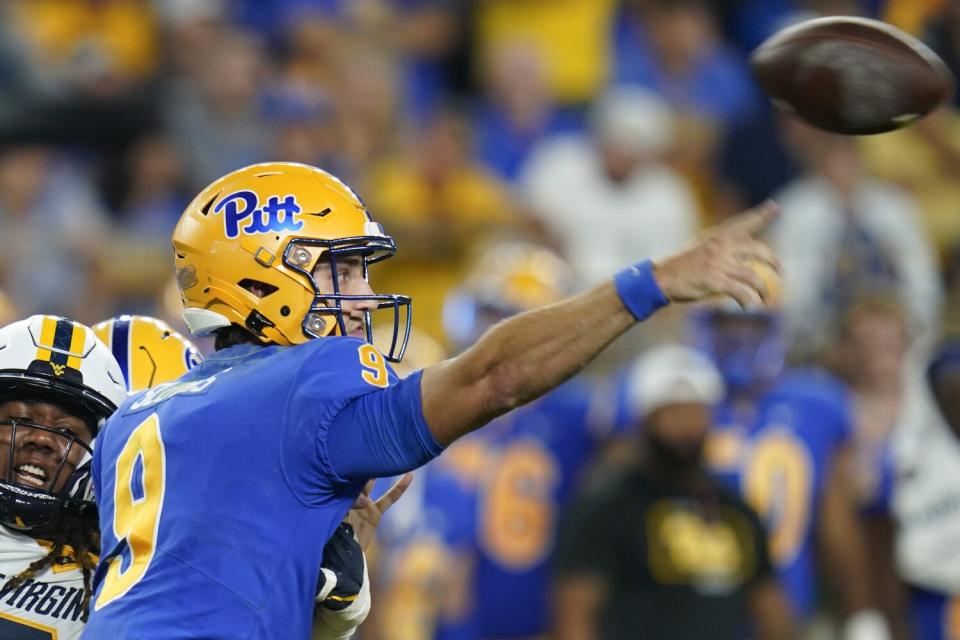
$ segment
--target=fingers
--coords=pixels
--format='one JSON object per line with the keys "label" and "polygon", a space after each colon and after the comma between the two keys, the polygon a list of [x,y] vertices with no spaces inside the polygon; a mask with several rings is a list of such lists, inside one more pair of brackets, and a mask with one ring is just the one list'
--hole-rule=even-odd
{"label": "fingers", "polygon": [[413,473],[408,472],[403,475],[383,496],[376,501],[376,506],[381,513],[386,512],[404,494],[411,484],[413,479]]}
{"label": "fingers", "polygon": [[365,493],[361,493],[357,498],[351,507],[351,510],[363,510],[375,507],[374,501]]}
{"label": "fingers", "polygon": [[366,496],[370,496],[371,493],[375,485],[375,479],[370,479],[364,486],[362,491],[362,495]]}
{"label": "fingers", "polygon": [[747,234],[753,236],[766,228],[777,216],[779,212],[779,207],[773,200],[768,200],[754,208],[735,216],[721,226],[720,231],[725,234]]}
{"label": "fingers", "polygon": [[739,259],[742,263],[758,262],[767,266],[779,275],[782,275],[782,267],[779,260],[776,256],[771,248],[765,243],[758,240],[752,240],[738,245],[735,257]]}
{"label": "fingers", "polygon": [[742,308],[748,308],[766,305],[770,298],[770,292],[767,283],[753,268],[739,264],[736,264],[726,272],[725,293],[734,298]]}

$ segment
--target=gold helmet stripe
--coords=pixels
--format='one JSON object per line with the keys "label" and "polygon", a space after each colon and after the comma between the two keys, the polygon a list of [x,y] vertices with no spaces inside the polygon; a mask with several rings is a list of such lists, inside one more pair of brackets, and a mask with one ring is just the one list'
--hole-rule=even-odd
{"label": "gold helmet stripe", "polygon": [[67,367],[80,371],[81,367],[83,354],[83,347],[85,343],[87,329],[82,325],[75,323],[69,323],[72,328],[72,333],[69,350],[71,355],[68,358],[66,363]]}
{"label": "gold helmet stripe", "polygon": [[42,321],[41,334],[38,343],[38,349],[36,359],[49,362],[52,356],[52,352],[50,349],[53,345],[58,322],[57,318],[53,316],[45,316]]}

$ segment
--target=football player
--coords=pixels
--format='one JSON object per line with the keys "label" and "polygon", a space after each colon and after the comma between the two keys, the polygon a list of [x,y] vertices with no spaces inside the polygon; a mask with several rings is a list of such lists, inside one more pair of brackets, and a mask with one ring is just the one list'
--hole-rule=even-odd
{"label": "football player", "polygon": [[[315,613],[315,634],[322,640],[334,640],[340,637],[348,637],[366,616],[370,606],[369,587],[362,548],[369,545],[382,514],[403,494],[411,479],[403,477],[386,490],[383,496],[374,501],[368,498],[372,487],[366,487],[346,518],[349,526],[341,525],[326,545],[317,591],[317,607]],[[196,346],[162,320],[143,315],[121,315],[93,325],[94,332],[111,350],[120,366],[128,392],[133,393],[175,380],[200,363],[202,358]]]}
{"label": "football player", "polygon": [[[393,255],[396,247],[351,189],[330,174],[306,165],[268,163],[239,169],[212,183],[187,207],[173,234],[178,283],[185,306],[184,318],[193,333],[214,334],[217,352],[179,379],[130,398],[111,419],[96,447],[93,468],[99,503],[103,554],[95,576],[95,595],[87,633],[91,638],[204,636],[209,637],[308,637],[321,557],[320,545],[334,532],[369,478],[394,475],[423,465],[458,438],[555,387],[581,369],[619,335],[671,301],[689,301],[709,295],[731,295],[743,304],[762,302],[767,287],[748,264],[754,260],[779,268],[769,248],[753,237],[776,215],[771,203],[710,231],[697,243],[656,263],[642,260],[588,292],[501,322],[461,355],[399,380],[387,363],[402,356],[408,334],[410,299],[401,295],[372,293],[367,268]],[[389,317],[393,332],[384,354],[370,343],[371,318],[379,312]]]}
{"label": "football player", "polygon": [[814,612],[817,583],[817,548],[841,603],[841,610],[846,616],[844,639],[889,638],[885,620],[874,607],[868,584],[866,558],[851,482],[850,416],[846,391],[839,381],[818,370],[784,370],[785,345],[779,314],[767,309],[740,310],[720,305],[694,311],[695,342],[714,359],[723,376],[728,392],[716,412],[714,429],[707,446],[708,462],[729,485],[738,490],[764,520],[769,532],[772,558],[796,616],[809,622]]}
{"label": "football player", "polygon": [[[531,638],[547,633],[550,624],[547,599],[549,566],[553,551],[558,515],[571,499],[575,483],[597,447],[612,430],[613,412],[605,409],[614,403],[614,394],[603,398],[603,385],[593,388],[578,380],[571,380],[531,403],[493,421],[490,426],[459,441],[446,456],[434,463],[462,477],[462,482],[476,493],[473,540],[475,552],[470,588],[475,633],[482,638]],[[568,265],[552,251],[530,243],[513,241],[496,244],[480,255],[461,288],[450,299],[445,309],[445,325],[455,345],[465,350],[493,325],[511,316],[560,301],[569,290],[572,278]],[[430,505],[453,516],[463,507],[457,504]]]}
{"label": "football player", "polygon": [[91,594],[91,579],[98,551],[97,519],[90,488],[91,443],[105,420],[126,397],[119,367],[109,351],[86,326],[63,318],[37,315],[0,329],[0,638],[72,639],[80,636]]}

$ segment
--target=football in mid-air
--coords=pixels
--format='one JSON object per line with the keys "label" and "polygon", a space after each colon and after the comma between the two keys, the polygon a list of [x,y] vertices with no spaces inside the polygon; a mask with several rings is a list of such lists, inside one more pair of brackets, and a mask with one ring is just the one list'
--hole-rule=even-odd
{"label": "football in mid-air", "polygon": [[753,72],[760,85],[777,105],[791,111],[814,126],[836,133],[856,135],[875,134],[901,128],[920,118],[948,99],[954,90],[954,79],[943,61],[922,42],[886,23],[863,18],[844,16],[813,19],[786,28],[770,37],[752,53],[750,61]]}

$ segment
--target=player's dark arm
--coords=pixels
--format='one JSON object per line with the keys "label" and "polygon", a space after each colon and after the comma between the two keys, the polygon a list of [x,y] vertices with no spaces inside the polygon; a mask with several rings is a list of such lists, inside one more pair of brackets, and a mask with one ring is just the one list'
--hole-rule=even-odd
{"label": "player's dark arm", "polygon": [[870,573],[869,580],[874,589],[878,605],[888,622],[892,637],[896,640],[908,640],[913,637],[910,629],[907,612],[907,594],[906,587],[897,574],[895,564],[895,552],[894,548],[896,525],[887,515],[871,515],[864,518],[863,524],[870,562],[868,566]]}
{"label": "player's dark arm", "polygon": [[789,604],[780,586],[775,577],[771,576],[756,583],[750,587],[747,593],[747,606],[759,640],[794,640],[799,637],[793,614]]}
{"label": "player's dark arm", "polygon": [[648,293],[650,300],[624,299],[622,281],[606,283],[557,304],[525,313],[499,323],[463,354],[423,371],[421,386],[423,417],[436,441],[443,446],[508,411],[538,397],[577,373],[609,344],[637,322],[636,308],[656,309],[656,299],[683,302],[714,296],[732,296],[743,305],[766,301],[766,284],[749,263],[758,261],[779,270],[779,265],[768,247],[753,237],[773,219],[777,207],[768,203],[707,232],[702,238],[682,251],[655,263],[652,271],[656,285]]}
{"label": "player's dark arm", "polygon": [[827,484],[820,503],[820,515],[817,533],[818,542],[830,580],[838,594],[842,614],[848,617],[857,613],[874,610],[877,604],[868,580],[868,563],[863,532],[856,511],[856,502],[850,488],[855,485],[850,479],[852,472],[851,458],[852,450],[848,447],[842,447],[832,461]]}
{"label": "player's dark arm", "polygon": [[557,640],[594,640],[600,636],[597,627],[600,608],[607,596],[608,587],[601,577],[586,573],[575,573],[561,577],[557,582],[553,592],[553,636]]}

